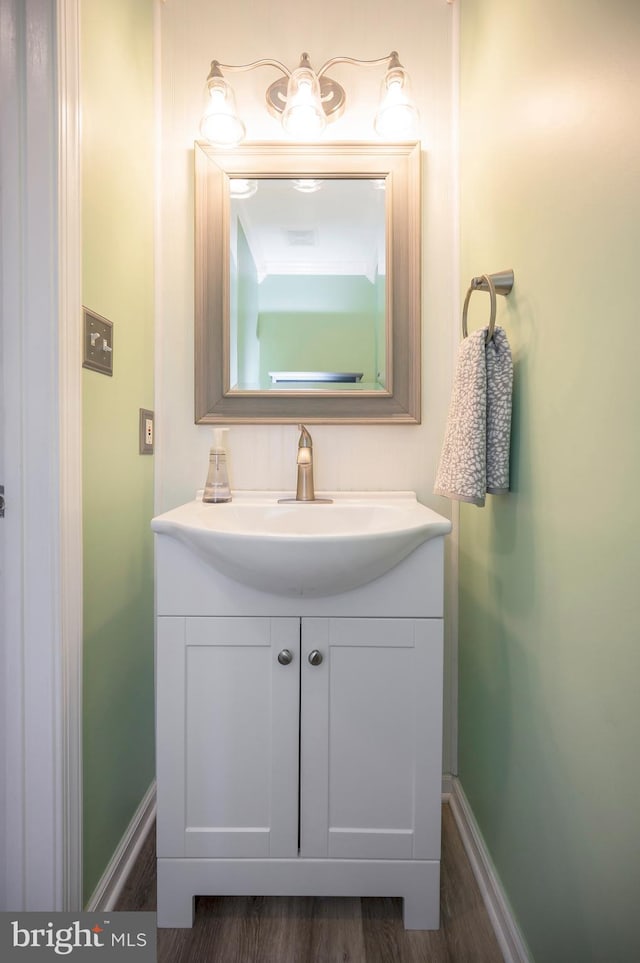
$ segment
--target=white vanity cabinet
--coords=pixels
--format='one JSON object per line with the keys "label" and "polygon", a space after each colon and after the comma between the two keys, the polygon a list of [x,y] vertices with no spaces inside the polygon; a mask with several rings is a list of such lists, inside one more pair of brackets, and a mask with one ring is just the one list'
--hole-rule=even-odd
{"label": "white vanity cabinet", "polygon": [[318,599],[277,597],[239,584],[215,570],[172,537],[157,536],[158,605],[157,670],[158,926],[192,926],[194,895],[346,895],[403,897],[405,925],[409,928],[437,928],[439,920],[442,702],[442,536],[425,543],[386,575],[354,591]]}

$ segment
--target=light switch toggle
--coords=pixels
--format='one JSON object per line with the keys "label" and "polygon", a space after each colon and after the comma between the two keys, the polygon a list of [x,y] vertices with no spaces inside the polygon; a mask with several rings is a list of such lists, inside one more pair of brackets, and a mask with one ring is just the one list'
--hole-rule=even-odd
{"label": "light switch toggle", "polygon": [[[99,332],[91,332],[90,337],[91,347],[94,349],[101,350],[104,352],[112,352],[112,348],[109,344],[106,338],[102,337]],[[102,344],[100,345],[97,343],[102,339]]]}

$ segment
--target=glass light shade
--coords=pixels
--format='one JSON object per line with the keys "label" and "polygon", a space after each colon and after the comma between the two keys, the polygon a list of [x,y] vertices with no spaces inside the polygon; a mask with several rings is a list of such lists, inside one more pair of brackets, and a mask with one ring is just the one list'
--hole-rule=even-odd
{"label": "glass light shade", "polygon": [[243,140],[246,132],[244,125],[236,113],[235,98],[232,88],[228,85],[222,76],[211,78],[208,82],[208,102],[200,123],[200,132],[202,137],[215,146],[226,147],[235,146]]}
{"label": "glass light shade", "polygon": [[322,107],[319,82],[313,70],[305,67],[298,67],[292,72],[288,83],[286,107],[283,113],[282,124],[287,133],[298,139],[312,139],[321,133],[326,125],[326,116]]}
{"label": "glass light shade", "polygon": [[419,115],[417,110],[411,98],[410,83],[406,71],[401,67],[392,67],[387,73],[382,83],[380,102],[374,123],[375,129],[378,135],[385,138],[396,139],[408,137],[415,132]]}
{"label": "glass light shade", "polygon": [[318,191],[322,188],[323,184],[322,180],[318,179],[294,179],[292,182],[294,189],[302,193],[313,193]]}
{"label": "glass light shade", "polygon": [[229,181],[229,194],[231,198],[240,199],[247,199],[255,195],[258,189],[258,183],[257,179],[236,178],[232,177]]}

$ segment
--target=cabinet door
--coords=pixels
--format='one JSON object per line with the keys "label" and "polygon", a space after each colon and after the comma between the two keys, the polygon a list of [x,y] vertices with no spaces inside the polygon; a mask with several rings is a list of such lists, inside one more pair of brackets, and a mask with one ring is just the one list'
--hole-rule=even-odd
{"label": "cabinet door", "polygon": [[[157,658],[157,717],[158,855],[164,857],[281,857],[298,855],[299,626],[298,618],[183,618],[163,617],[158,619]],[[294,658],[288,665],[279,664],[278,653],[287,648]]]}
{"label": "cabinet door", "polygon": [[[302,621],[301,854],[306,857],[417,859],[438,859],[440,852],[442,700],[442,622],[438,619],[331,619],[309,618]],[[322,663],[313,666],[308,659],[314,649],[322,655]]]}

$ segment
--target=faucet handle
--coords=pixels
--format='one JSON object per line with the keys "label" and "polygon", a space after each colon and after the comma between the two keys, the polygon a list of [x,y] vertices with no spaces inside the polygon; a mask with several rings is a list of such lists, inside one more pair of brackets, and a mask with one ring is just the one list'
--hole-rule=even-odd
{"label": "faucet handle", "polygon": [[312,448],[312,442],[311,435],[303,424],[299,424],[298,428],[301,432],[301,434],[298,443],[298,447],[301,448],[305,447]]}

